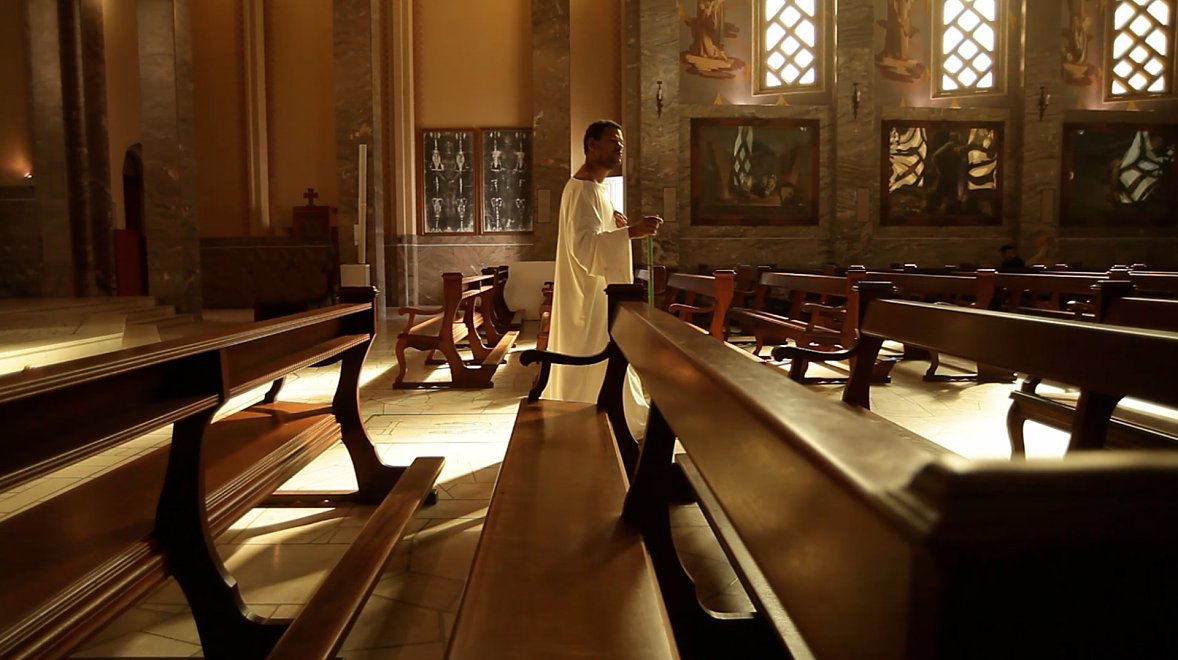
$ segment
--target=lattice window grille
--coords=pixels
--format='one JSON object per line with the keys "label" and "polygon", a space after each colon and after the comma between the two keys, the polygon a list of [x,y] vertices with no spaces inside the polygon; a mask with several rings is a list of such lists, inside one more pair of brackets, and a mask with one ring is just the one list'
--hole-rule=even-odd
{"label": "lattice window grille", "polygon": [[1111,71],[1109,93],[1111,97],[1132,97],[1169,93],[1171,89],[1171,73],[1173,68],[1174,0],[1116,0],[1112,14],[1110,64]]}
{"label": "lattice window grille", "polygon": [[762,12],[761,30],[762,44],[761,53],[762,77],[761,81],[764,91],[786,91],[820,87],[820,67],[818,0],[760,0]]}
{"label": "lattice window grille", "polygon": [[998,85],[999,0],[945,0],[942,6],[940,26],[940,91],[947,94],[994,91]]}

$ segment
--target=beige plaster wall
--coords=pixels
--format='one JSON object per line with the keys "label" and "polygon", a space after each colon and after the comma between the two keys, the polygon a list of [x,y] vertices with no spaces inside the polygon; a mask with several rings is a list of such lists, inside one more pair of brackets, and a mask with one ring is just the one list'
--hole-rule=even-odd
{"label": "beige plaster wall", "polygon": [[194,78],[194,129],[197,170],[196,184],[197,213],[200,236],[249,236],[248,152],[244,76],[244,43],[241,2],[237,0],[202,0],[191,4],[193,74]]}
{"label": "beige plaster wall", "polygon": [[275,234],[286,236],[292,221],[292,207],[305,204],[302,194],[309,187],[314,187],[320,196],[315,203],[322,205],[336,205],[339,196],[337,180],[333,82],[332,0],[269,0],[266,4],[265,15],[269,177],[271,225]]}
{"label": "beige plaster wall", "polygon": [[532,53],[530,0],[502,0],[474,2],[467,0],[418,0],[413,4],[416,123],[419,128],[489,127],[523,127],[532,125]]}
{"label": "beige plaster wall", "polygon": [[[570,0],[570,49],[571,55],[570,116],[570,164],[574,172],[583,162],[583,130],[592,122],[599,119],[611,119],[622,124],[621,83],[621,37],[623,29],[620,3],[616,0]],[[636,140],[638,126],[632,128]]]}
{"label": "beige plaster wall", "polygon": [[32,169],[32,146],[29,110],[29,64],[26,51],[25,26],[23,3],[11,1],[0,2],[0,85],[5,101],[0,104],[0,185],[26,185],[25,174]]}
{"label": "beige plaster wall", "polygon": [[105,57],[110,164],[111,190],[115,228],[126,227],[122,178],[125,151],[141,140],[141,107],[137,29],[137,0],[103,0],[103,25],[106,50]]}

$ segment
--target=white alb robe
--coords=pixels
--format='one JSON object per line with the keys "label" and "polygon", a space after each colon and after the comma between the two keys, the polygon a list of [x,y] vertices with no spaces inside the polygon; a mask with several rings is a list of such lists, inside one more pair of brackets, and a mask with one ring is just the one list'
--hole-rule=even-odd
{"label": "white alb robe", "polygon": [[[630,239],[626,228],[617,228],[606,188],[601,182],[571,178],[563,191],[560,209],[552,311],[549,333],[548,351],[571,355],[593,355],[603,351],[608,343],[608,303],[604,288],[609,284],[634,282]],[[553,366],[545,398],[588,403],[596,402],[605,373],[605,362],[588,366]],[[628,374],[629,395],[623,397],[631,430],[641,436],[648,409],[639,381],[631,370]]]}

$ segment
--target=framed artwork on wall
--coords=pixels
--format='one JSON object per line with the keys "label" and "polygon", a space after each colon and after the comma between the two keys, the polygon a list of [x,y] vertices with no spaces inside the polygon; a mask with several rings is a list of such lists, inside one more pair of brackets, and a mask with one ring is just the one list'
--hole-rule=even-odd
{"label": "framed artwork on wall", "polygon": [[1002,223],[1003,127],[1000,122],[887,120],[882,122],[881,139],[881,226],[967,226],[998,225]]}
{"label": "framed artwork on wall", "polygon": [[476,185],[476,131],[472,129],[423,129],[419,131],[418,154],[419,196],[419,233],[424,234],[473,234],[477,231],[476,220],[478,216]]}
{"label": "framed artwork on wall", "polygon": [[1178,124],[1088,123],[1064,123],[1060,221],[1062,227],[1178,227],[1178,171],[1175,167],[1175,158],[1178,147]]}
{"label": "framed artwork on wall", "polygon": [[511,233],[532,231],[531,177],[532,128],[487,128],[481,130],[482,233]]}
{"label": "framed artwork on wall", "polygon": [[692,118],[691,123],[691,222],[695,225],[818,225],[819,143],[819,119],[725,117],[721,118]]}

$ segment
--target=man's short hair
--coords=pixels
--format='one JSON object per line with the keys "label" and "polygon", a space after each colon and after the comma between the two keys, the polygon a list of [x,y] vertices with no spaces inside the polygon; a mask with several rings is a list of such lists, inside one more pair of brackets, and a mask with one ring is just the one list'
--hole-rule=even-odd
{"label": "man's short hair", "polygon": [[583,140],[583,150],[586,155],[588,151],[588,143],[590,139],[598,140],[601,139],[605,132],[610,129],[616,129],[620,131],[622,129],[621,125],[614,121],[602,119],[591,123],[585,132]]}

